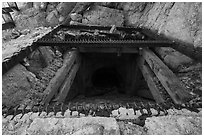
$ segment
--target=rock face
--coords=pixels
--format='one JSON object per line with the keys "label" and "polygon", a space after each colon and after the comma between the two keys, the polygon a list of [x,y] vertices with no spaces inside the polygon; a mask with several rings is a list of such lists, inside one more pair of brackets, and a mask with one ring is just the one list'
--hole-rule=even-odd
{"label": "rock face", "polygon": [[147,119],[145,122],[145,126],[147,129],[147,134],[154,135],[191,135],[201,135],[202,133],[201,123],[202,119],[201,117],[194,117],[190,116],[186,117],[180,116],[173,116],[169,115],[171,116],[156,117],[148,118]]}
{"label": "rock face", "polygon": [[164,2],[148,3],[140,2],[132,3],[128,2],[123,4],[123,9],[125,13],[126,25],[135,26],[142,26],[152,30],[159,31],[157,32],[165,35],[165,36],[183,41],[187,43],[193,44],[196,47],[201,47],[202,39],[201,41],[202,21],[202,5],[201,3],[191,2],[184,3],[178,2]]}
{"label": "rock face", "polygon": [[33,3],[31,2],[17,2],[18,8],[21,10],[25,10],[33,7]]}
{"label": "rock face", "polygon": [[58,14],[57,10],[52,10],[54,11],[50,12],[46,18],[46,19],[50,26],[56,26],[59,22],[58,18],[60,17],[59,12]]}
{"label": "rock face", "polygon": [[[23,100],[30,90],[31,86],[31,85],[30,81],[34,80],[34,78],[32,74],[28,71],[27,71],[25,67],[19,64],[15,66],[12,69],[2,76],[2,92],[3,90],[2,104],[9,106],[14,106],[18,104]],[[7,92],[4,92],[5,91]]]}
{"label": "rock face", "polygon": [[106,8],[108,7],[97,6],[93,6],[93,7],[88,10],[89,11],[84,12],[84,16],[83,14],[84,20],[83,18],[82,23],[86,24],[95,25],[109,26],[114,25],[119,26],[123,26],[124,22],[124,20],[123,11],[114,9]]}
{"label": "rock face", "polygon": [[45,12],[40,12],[34,8],[29,8],[29,9],[22,11],[22,13],[17,15],[13,18],[15,22],[16,28],[17,29],[22,30],[27,29],[32,30],[37,27],[44,26],[48,26],[48,24],[46,20],[46,16],[47,16]]}
{"label": "rock face", "polygon": [[[69,18],[69,14],[75,6],[76,4],[76,2],[62,2],[58,4],[54,10],[49,13],[46,19],[49,23],[51,26],[55,26],[62,22],[67,18]],[[51,10],[52,6],[51,7],[49,3],[48,7],[50,8],[47,10]]]}
{"label": "rock face", "polygon": [[100,134],[107,135],[115,135],[120,134],[119,131],[119,127],[117,124],[116,120],[114,118],[110,118],[94,117],[96,118],[90,117],[84,117],[82,118],[65,118],[61,119],[55,118],[44,118],[46,119],[38,118],[34,119],[27,131],[28,134],[40,134],[40,135],[44,134],[48,135],[49,134],[64,134],[71,135],[69,134],[80,135],[102,135]]}

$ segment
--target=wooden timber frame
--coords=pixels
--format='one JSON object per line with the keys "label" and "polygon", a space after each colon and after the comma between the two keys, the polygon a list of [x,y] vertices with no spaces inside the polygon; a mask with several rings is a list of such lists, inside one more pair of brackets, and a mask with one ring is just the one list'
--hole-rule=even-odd
{"label": "wooden timber frame", "polygon": [[[141,56],[137,58],[136,62],[140,69],[152,95],[157,103],[164,103],[165,101],[161,93],[161,89],[159,88],[155,82],[155,79],[160,82],[163,87],[167,92],[170,96],[175,104],[180,104],[184,103],[190,99],[191,99],[192,95],[186,91],[185,87],[183,87],[180,81],[176,76],[154,53],[154,52],[147,48],[142,48],[144,49],[140,49],[139,53]],[[79,93],[75,92],[73,94],[70,90],[71,87],[77,72],[79,70],[80,64],[80,57],[79,52],[76,48],[75,50],[69,51],[65,53],[64,58],[63,65],[57,72],[55,76],[50,82],[46,89],[45,88],[45,93],[47,93],[47,95],[43,102],[43,104],[49,104],[49,103],[54,97],[54,101],[56,101],[62,103],[64,102],[67,96],[71,96],[73,97],[77,95]]]}
{"label": "wooden timber frame", "polygon": [[175,104],[181,104],[191,99],[192,95],[186,91],[185,87],[183,86],[182,86],[181,82],[171,70],[153,53],[150,49],[146,48],[140,51],[141,56],[138,61],[139,68],[140,68],[144,77],[147,82],[149,88],[153,96],[157,102],[164,102],[159,92],[159,91],[153,81],[153,73],[154,73],[161,83],[162,85],[170,96]]}
{"label": "wooden timber frame", "polygon": [[57,71],[55,76],[54,77],[50,82],[46,89],[45,89],[44,93],[46,93],[46,96],[43,101],[43,104],[49,104],[49,103],[55,96],[58,92],[60,93],[59,95],[55,100],[58,102],[64,102],[65,99],[68,93],[72,83],[75,77],[80,65],[80,59],[79,54],[77,50],[72,50],[74,51],[69,51],[65,53],[63,62],[63,66]]}
{"label": "wooden timber frame", "polygon": [[[50,34],[43,39],[38,41],[37,44],[41,46],[65,46],[71,48],[75,48],[75,50],[65,53],[64,58],[63,65],[57,72],[55,76],[51,81],[45,90],[46,96],[42,104],[48,104],[54,97],[54,101],[62,103],[64,102],[67,96],[70,96],[70,94],[78,94],[76,93],[71,93],[70,89],[80,65],[80,57],[79,53],[92,53],[90,52],[99,53],[118,53],[118,57],[122,53],[133,53],[131,54],[139,53],[141,56],[135,60],[140,69],[152,95],[157,103],[163,103],[166,101],[163,97],[160,89],[157,84],[158,80],[163,87],[170,96],[175,104],[182,104],[191,99],[192,95],[186,91],[185,87],[181,83],[181,82],[176,76],[160,59],[157,55],[155,55],[153,51],[148,48],[161,47],[172,47],[178,49],[182,46],[175,43],[175,42],[171,41],[161,38],[158,39],[151,36],[156,36],[155,34],[151,34],[147,35],[151,38],[149,41],[130,41],[129,43],[126,41],[81,41],[48,41],[51,39],[47,39]],[[200,60],[200,53],[196,59]],[[191,52],[190,55],[196,54]],[[144,31],[145,35],[148,32]],[[185,51],[186,54],[189,50]]]}
{"label": "wooden timber frame", "polygon": [[160,90],[156,85],[154,81],[155,75],[150,68],[146,63],[144,58],[143,57],[139,57],[137,60],[137,63],[140,69],[145,80],[146,81],[150,91],[153,97],[157,103],[164,103],[165,101],[161,95],[160,92]]}

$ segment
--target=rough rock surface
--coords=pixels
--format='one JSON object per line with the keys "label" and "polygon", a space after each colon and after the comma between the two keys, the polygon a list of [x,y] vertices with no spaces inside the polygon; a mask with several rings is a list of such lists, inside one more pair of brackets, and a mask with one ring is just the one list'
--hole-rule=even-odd
{"label": "rough rock surface", "polygon": [[[15,130],[17,134],[24,134],[31,135],[35,134],[40,135],[47,135],[51,134],[60,135],[68,135],[72,134],[77,135],[115,135],[120,134],[119,130],[119,126],[114,118],[92,117],[83,117],[81,118],[36,118],[24,120],[20,120],[19,122],[13,121],[8,123],[7,122],[9,121],[4,120],[3,123],[7,123],[6,125],[2,124],[7,127],[8,131],[13,131]],[[21,123],[21,130],[19,130],[19,127],[17,127],[16,123]],[[26,127],[26,123],[31,125],[27,126]]]}
{"label": "rough rock surface", "polygon": [[62,23],[68,23],[70,20],[69,14],[70,14],[77,3],[75,2],[61,2],[56,8],[60,15],[59,22]]}
{"label": "rough rock surface", "polygon": [[15,52],[19,52],[20,50],[24,48],[32,45],[32,43],[36,41],[40,38],[46,34],[51,31],[51,28],[39,27],[40,28],[36,28],[32,30],[31,31],[31,32],[25,35],[22,34],[21,36],[16,39],[11,39],[13,40],[3,42],[2,47],[2,60],[5,60],[3,59],[8,58],[12,56]]}
{"label": "rough rock surface", "polygon": [[118,123],[120,130],[120,134],[123,135],[145,135],[146,133],[143,127],[133,124],[129,122],[130,123],[120,121],[119,123],[118,121]]}
{"label": "rough rock surface", "polygon": [[17,115],[13,120],[10,120],[12,116],[9,116],[5,118],[2,117],[2,133],[5,135],[28,135],[32,134],[43,135],[53,134],[62,135],[71,135],[69,134],[78,135],[116,135],[120,134],[123,135],[150,135],[154,134],[164,135],[175,134],[184,135],[189,134],[194,135],[198,135],[202,134],[202,109],[199,113],[191,112],[185,109],[180,110],[170,109],[168,111],[169,115],[165,116],[161,116],[155,117],[155,116],[147,118],[143,127],[133,124],[130,120],[129,122],[125,119],[120,119],[117,123],[114,118],[106,117],[85,117],[81,115],[80,118],[77,118],[77,113],[74,112],[72,116],[69,115],[69,111],[65,111],[65,117],[60,116],[60,112],[55,116],[51,112],[47,117],[44,111],[39,117],[37,113],[30,113],[25,114],[20,120],[21,114]]}
{"label": "rough rock surface", "polygon": [[126,25],[135,26],[142,26],[148,28],[152,30],[159,31],[157,32],[165,35],[165,36],[183,41],[192,44],[196,47],[201,47],[202,45],[202,34],[201,36],[202,28],[202,3],[190,2],[155,2],[149,3],[139,2],[135,3],[127,2],[128,3],[124,3],[123,8],[125,15]]}
{"label": "rough rock surface", "polygon": [[[202,134],[202,117],[195,117],[189,116],[185,117],[181,116],[174,116],[168,115],[170,116],[157,117],[147,118],[147,120],[145,122],[145,126],[147,129],[147,134],[154,135],[160,135],[158,134],[167,135],[198,135]],[[199,127],[201,128],[198,128]]]}
{"label": "rough rock surface", "polygon": [[50,12],[46,18],[46,19],[50,26],[57,26],[55,25],[59,24],[59,20],[58,19],[60,16],[58,12],[56,11],[58,10],[52,10],[54,11]]}
{"label": "rough rock surface", "polygon": [[18,7],[21,11],[22,10],[28,9],[33,7],[33,3],[31,2],[17,2]]}
{"label": "rough rock surface", "polygon": [[95,25],[109,26],[114,25],[119,26],[123,26],[124,22],[124,17],[123,12],[122,10],[118,10],[105,7],[99,6],[95,6],[91,7],[88,11],[84,12],[84,16],[83,14],[84,19],[82,19],[82,23],[86,24]]}
{"label": "rough rock surface", "polygon": [[19,64],[15,66],[5,74],[2,77],[2,92],[3,90],[2,103],[3,105],[12,106],[12,105],[14,106],[21,103],[21,102],[25,97],[28,93],[31,87],[31,85],[30,81],[34,80],[34,78],[32,74],[28,71],[27,71],[25,67]]}

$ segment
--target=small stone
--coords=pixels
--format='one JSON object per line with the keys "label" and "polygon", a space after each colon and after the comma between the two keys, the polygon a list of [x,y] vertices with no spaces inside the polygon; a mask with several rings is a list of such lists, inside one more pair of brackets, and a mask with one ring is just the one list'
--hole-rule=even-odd
{"label": "small stone", "polygon": [[15,121],[11,120],[13,121],[10,121],[8,125],[7,124],[8,130],[13,131],[15,128]]}
{"label": "small stone", "polygon": [[73,13],[71,14],[70,15],[71,19],[74,21],[81,21],[82,19],[82,15],[81,14]]}
{"label": "small stone", "polygon": [[30,112],[26,114],[24,114],[24,116],[19,120],[22,121],[24,124],[27,120],[27,118],[28,120],[31,114],[31,112]]}
{"label": "small stone", "polygon": [[39,116],[39,112],[35,113],[33,113],[30,115],[30,119],[34,120],[34,119],[39,117],[38,114]]}
{"label": "small stone", "polygon": [[59,21],[60,23],[64,21],[65,19],[65,17],[61,16],[60,15]]}
{"label": "small stone", "polygon": [[21,123],[20,121],[16,123],[15,127],[16,129],[21,127],[22,123],[22,121]]}
{"label": "small stone", "polygon": [[28,119],[24,122],[28,125],[30,125],[33,121],[33,120],[29,118],[30,119]]}
{"label": "small stone", "polygon": [[2,118],[2,124],[7,124],[9,121],[7,118]]}
{"label": "small stone", "polygon": [[78,112],[77,111],[73,111],[72,113],[72,117],[77,117],[78,116]]}

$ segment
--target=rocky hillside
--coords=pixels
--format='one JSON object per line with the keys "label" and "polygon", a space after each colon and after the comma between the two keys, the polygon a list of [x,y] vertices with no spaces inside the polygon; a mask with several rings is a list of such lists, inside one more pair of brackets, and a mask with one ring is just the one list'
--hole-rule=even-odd
{"label": "rocky hillside", "polygon": [[133,27],[142,26],[155,31],[159,33],[163,34],[168,37],[181,40],[192,44],[196,47],[201,47],[202,43],[201,35],[202,29],[202,3],[190,2],[185,3],[185,2],[160,2],[138,2],[130,3],[132,2],[116,3],[109,2],[95,3],[86,3],[64,2],[16,2],[21,12],[15,13],[14,12],[13,17],[19,29],[25,28],[29,27],[29,28],[43,25],[44,26],[54,26],[61,23],[68,23],[70,20],[69,13],[79,13],[82,17],[82,22],[87,24],[110,25],[114,24],[118,25],[135,26]]}
{"label": "rocky hillside", "polygon": [[150,29],[158,31],[158,33],[160,33],[164,34],[168,37],[173,37],[171,38],[179,39],[186,42],[194,44],[195,47],[200,47],[202,44],[201,34],[202,30],[202,4],[200,3],[180,3],[170,2],[172,3],[166,2],[168,3],[129,3],[123,4],[123,8],[124,12],[126,15],[126,23],[127,25],[136,26],[144,26]]}

